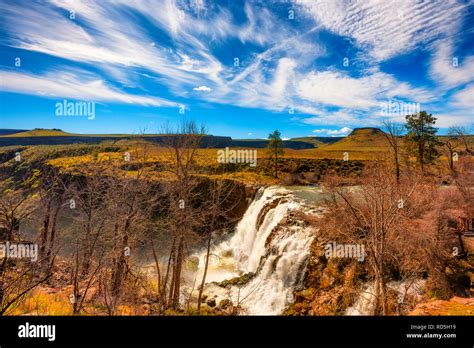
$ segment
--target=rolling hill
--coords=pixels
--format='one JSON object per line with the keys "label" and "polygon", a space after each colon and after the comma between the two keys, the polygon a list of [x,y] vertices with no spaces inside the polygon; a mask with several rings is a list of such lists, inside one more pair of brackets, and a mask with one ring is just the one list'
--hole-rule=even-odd
{"label": "rolling hill", "polygon": [[307,137],[303,137],[293,138],[289,139],[292,141],[297,141],[304,142],[312,144],[317,147],[323,146],[325,145],[334,143],[344,138],[342,137],[324,137],[311,136]]}
{"label": "rolling hill", "polygon": [[[372,127],[355,128],[347,137],[298,137],[284,141],[284,148],[288,149],[288,155],[305,158],[341,158],[343,152],[351,152],[352,158],[361,159],[376,157],[378,153],[385,152],[390,150],[385,134],[381,129]],[[144,138],[149,141],[160,144],[165,144],[167,139],[174,135],[152,134],[139,135],[135,134],[78,134],[68,133],[58,129],[43,129],[37,128],[32,130],[20,130],[0,129],[0,147],[9,146],[50,145],[83,144],[98,144],[105,141],[113,142],[133,140],[139,138]],[[201,145],[202,148],[213,148],[236,147],[263,149],[267,147],[268,141],[264,139],[233,139],[229,137],[222,136],[204,135]],[[474,145],[474,135],[469,135],[465,137],[471,149]],[[447,136],[439,136],[441,141],[446,141]]]}
{"label": "rolling hill", "polygon": [[27,132],[27,130],[11,129],[0,129],[0,136],[10,135],[13,134],[23,132]]}
{"label": "rolling hill", "polygon": [[[6,135],[0,136],[0,146],[39,145],[55,145],[78,144],[97,144],[106,141],[117,141],[131,139],[144,138],[149,141],[160,144],[165,144],[167,139],[175,136],[166,134],[147,134],[143,135],[135,134],[78,134],[68,133],[58,129],[43,129],[37,128],[29,131],[11,132],[7,130],[3,130]],[[207,148],[242,147],[257,148],[266,148],[269,140],[261,139],[233,139],[230,137],[223,136],[203,135],[200,147]],[[290,149],[311,149],[315,147],[313,143],[289,140],[284,142],[284,147]]]}
{"label": "rolling hill", "polygon": [[385,134],[381,129],[377,128],[368,127],[366,128],[356,128],[347,136],[336,142],[325,146],[321,150],[328,151],[385,151],[389,150],[389,145],[386,139]]}
{"label": "rolling hill", "polygon": [[4,135],[1,137],[32,137],[53,136],[69,136],[73,135],[73,134],[65,132],[59,129],[48,129],[34,128],[36,129],[17,132]]}

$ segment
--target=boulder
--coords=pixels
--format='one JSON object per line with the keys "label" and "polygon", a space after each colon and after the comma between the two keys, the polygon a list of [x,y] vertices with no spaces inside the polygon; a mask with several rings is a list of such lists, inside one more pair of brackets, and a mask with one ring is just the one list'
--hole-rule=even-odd
{"label": "boulder", "polygon": [[213,298],[210,299],[206,302],[207,306],[208,306],[212,308],[216,306],[216,300]]}
{"label": "boulder", "polygon": [[219,302],[218,307],[220,309],[225,309],[232,305],[232,303],[230,299],[224,299]]}

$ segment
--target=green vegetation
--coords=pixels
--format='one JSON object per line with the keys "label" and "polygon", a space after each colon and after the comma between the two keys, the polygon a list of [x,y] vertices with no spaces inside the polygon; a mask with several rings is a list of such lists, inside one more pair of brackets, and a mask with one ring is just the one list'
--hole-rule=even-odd
{"label": "green vegetation", "polygon": [[279,157],[277,156],[282,156],[284,153],[283,146],[283,142],[281,138],[281,134],[280,131],[276,130],[275,131],[269,134],[268,152],[269,154],[270,161],[272,161],[275,169],[275,177],[278,178],[278,163]]}
{"label": "green vegetation", "polygon": [[[191,122],[175,132],[180,137],[162,136],[162,143],[149,136],[125,136],[119,139],[102,139],[86,144],[0,146],[0,222],[8,222],[0,233],[19,240],[21,231],[31,231],[31,235],[20,237],[38,240],[41,246],[42,264],[33,271],[27,263],[4,268],[2,277],[15,277],[19,269],[34,275],[18,284],[17,293],[25,291],[26,297],[14,300],[15,306],[0,306],[0,312],[10,314],[94,314],[231,315],[240,313],[239,304],[233,304],[230,299],[217,300],[202,291],[206,276],[196,280],[197,303],[180,304],[181,275],[189,271],[189,251],[205,248],[209,259],[216,236],[225,236],[244,213],[248,203],[259,187],[271,185],[320,185],[336,199],[324,203],[324,215],[317,221],[302,213],[291,217],[298,226],[318,226],[304,281],[294,294],[296,300],[284,312],[289,315],[341,315],[353,304],[362,287],[370,281],[378,282],[377,295],[380,299],[374,314],[408,314],[421,300],[409,297],[403,309],[396,304],[396,291],[385,285],[389,282],[423,278],[426,282],[423,301],[448,300],[453,296],[464,296],[474,276],[471,245],[459,246],[460,240],[451,229],[452,217],[463,218],[470,215],[474,137],[459,129],[450,131],[449,136],[437,136],[433,116],[423,113],[407,118],[408,137],[374,128],[358,128],[344,138],[331,141],[316,137],[295,138],[291,141],[312,143],[316,148],[285,148],[279,130],[269,134],[268,148],[243,147],[257,152],[257,165],[253,167],[246,163],[221,163],[217,161],[218,147],[202,147],[201,141],[206,135]],[[348,242],[364,240],[372,251],[384,244],[370,264],[380,263],[374,268],[347,260],[328,260],[322,252],[322,245],[329,240]],[[138,260],[125,258],[121,252],[128,247],[140,248],[144,245],[156,254],[153,277],[127,273],[139,269]],[[225,287],[243,287],[259,275],[258,271],[213,284]],[[60,130],[36,130],[26,132],[30,138],[43,136],[55,139],[68,136]],[[406,210],[392,209],[393,197],[407,197]],[[466,305],[443,303],[449,313],[465,313]],[[72,292],[85,300],[71,304],[68,297]],[[356,186],[361,189],[358,197],[347,191],[347,186]],[[450,253],[454,246],[462,252],[456,259]],[[43,281],[51,270],[55,278],[47,283]],[[72,197],[75,201],[75,211],[68,208]],[[349,160],[343,160],[343,152],[349,152]],[[6,297],[15,299],[16,293],[9,292]],[[428,306],[419,311],[433,311]],[[68,246],[58,254],[61,245]],[[424,149],[420,158],[419,145]]]}
{"label": "green vegetation", "polygon": [[434,126],[436,122],[436,118],[429,114],[425,111],[421,111],[420,113],[406,116],[406,127],[408,131],[406,138],[406,144],[408,151],[416,156],[419,167],[423,170],[425,164],[431,164],[435,159],[439,157],[438,147],[442,144],[441,143],[436,136],[437,130]]}

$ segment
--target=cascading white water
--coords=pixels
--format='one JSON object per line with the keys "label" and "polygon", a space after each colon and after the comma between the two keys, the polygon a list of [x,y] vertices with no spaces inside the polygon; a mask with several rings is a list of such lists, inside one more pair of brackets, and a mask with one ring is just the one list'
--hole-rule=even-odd
{"label": "cascading white water", "polygon": [[[311,209],[305,202],[310,201],[315,208],[324,196],[323,190],[312,188],[298,188],[268,187],[259,191],[237,226],[233,235],[212,248],[204,292],[208,298],[215,298],[216,305],[221,300],[230,299],[234,306],[238,304],[244,309],[244,313],[254,315],[280,315],[285,307],[293,301],[293,292],[302,280],[304,267],[310,254],[310,246],[316,233],[315,226],[305,226],[298,217],[292,219],[292,213],[302,211],[308,214],[323,214],[321,209]],[[374,299],[374,283],[367,283],[361,290],[355,303],[345,311],[345,315],[369,315],[373,313]],[[422,292],[424,281],[418,280],[414,282],[390,282],[386,285],[393,291],[417,297]],[[256,274],[242,286],[222,287],[216,283],[250,273]],[[196,255],[199,259],[199,267],[194,279],[201,279],[205,262],[205,252]]]}
{"label": "cascading white water", "polygon": [[[259,191],[236,228],[235,234],[229,239],[214,247],[211,253],[216,256],[210,259],[207,277],[206,293],[217,297],[218,300],[230,297],[234,304],[240,303],[247,313],[263,315],[280,314],[284,308],[292,299],[292,294],[294,289],[301,277],[301,271],[309,255],[309,249],[313,236],[314,229],[308,227],[280,224],[291,212],[305,209],[302,202],[293,195],[291,191],[278,187],[269,187]],[[239,276],[252,271],[256,275],[246,284],[240,288],[234,286],[229,289],[224,289],[212,283]],[[205,253],[199,255],[201,268],[204,264]],[[265,214],[263,220],[260,214]]]}
{"label": "cascading white water", "polygon": [[[358,297],[356,301],[351,307],[347,308],[345,314],[348,315],[372,315],[373,313],[375,302],[375,284],[372,282],[366,284],[361,292]],[[420,279],[413,282],[405,281],[407,282],[393,281],[388,283],[387,287],[395,291],[400,294],[414,296],[419,296],[423,291],[425,281]]]}

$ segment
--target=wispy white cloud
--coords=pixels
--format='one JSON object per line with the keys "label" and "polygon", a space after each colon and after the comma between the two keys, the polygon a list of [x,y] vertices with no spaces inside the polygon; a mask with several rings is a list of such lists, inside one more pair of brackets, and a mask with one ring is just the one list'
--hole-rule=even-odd
{"label": "wispy white cloud", "polygon": [[437,126],[444,128],[448,128],[454,126],[474,126],[474,84],[470,84],[464,88],[459,90],[452,95],[447,109],[442,109],[434,115],[437,117]]}
{"label": "wispy white cloud", "polygon": [[469,112],[469,110],[474,122],[474,84],[472,84],[459,91],[452,96],[453,101],[452,104],[457,107],[463,108],[464,109],[468,112]]}
{"label": "wispy white cloud", "polygon": [[316,24],[340,35],[350,37],[362,48],[368,51],[372,57],[378,60],[384,60],[411,50],[419,45],[427,43],[441,35],[452,34],[460,25],[465,4],[457,1],[428,1],[406,0],[400,1],[390,0],[386,1],[369,0],[336,1],[330,0],[297,0],[303,10],[313,18]]}
{"label": "wispy white cloud", "polygon": [[401,83],[392,76],[386,73],[378,72],[358,78],[354,78],[337,71],[324,71],[320,72],[312,72],[302,79],[298,86],[298,90],[299,96],[303,99],[318,103],[331,105],[346,108],[370,108],[380,105],[380,101],[396,97],[408,98],[417,102],[426,102],[434,99],[434,96],[427,90],[420,88],[412,88],[406,83]]}
{"label": "wispy white cloud", "polygon": [[69,72],[48,74],[41,76],[16,72],[0,71],[0,90],[9,92],[13,92],[41,96],[51,98],[73,98],[77,100],[92,101],[98,101],[131,104],[137,104],[145,106],[165,106],[169,107],[178,105],[177,103],[167,100],[151,96],[135,95],[124,93],[106,84],[103,80],[95,78],[90,78],[86,80],[82,80],[78,75]]}
{"label": "wispy white cloud", "polygon": [[[205,50],[203,45],[201,50],[193,49],[193,55],[187,54],[181,50],[176,50],[152,44],[154,40],[135,22],[133,17],[127,15],[125,4],[118,2],[113,4],[102,2],[82,2],[63,0],[54,0],[50,6],[33,2],[26,8],[20,4],[16,5],[5,6],[3,16],[14,46],[55,56],[75,61],[103,65],[107,69],[111,64],[123,69],[144,68],[160,76],[168,78],[171,84],[184,83],[199,83],[201,73],[206,78],[216,76],[221,69],[221,64]],[[167,20],[172,21],[174,13],[178,13],[172,2],[167,1],[167,5],[170,9]],[[76,19],[68,19],[70,11],[74,11]]]}
{"label": "wispy white cloud", "polygon": [[[364,117],[365,113],[361,114],[360,111],[353,111],[348,109],[344,109],[332,112],[330,111],[306,109],[305,112],[313,114],[315,116],[307,117],[303,118],[301,121],[306,124],[320,126],[329,126],[352,125],[359,124]],[[363,122],[367,125],[367,124],[376,125],[377,121],[364,120]]]}
{"label": "wispy white cloud", "polygon": [[462,85],[466,83],[474,81],[474,55],[470,55],[462,58],[458,56],[454,53],[454,42],[451,40],[444,40],[437,43],[435,47],[435,53],[431,62],[430,71],[431,78],[435,81],[441,84],[441,86],[447,89]]}
{"label": "wispy white cloud", "polygon": [[318,103],[327,104],[335,106],[356,108],[359,107],[371,107],[376,106],[375,93],[378,93],[379,81],[370,77],[357,79],[346,76],[339,72],[325,71],[320,72],[313,72],[307,75],[298,85],[298,92],[300,97],[307,100]]}
{"label": "wispy white cloud", "polygon": [[[428,75],[441,86],[441,92],[470,83],[474,74],[474,56],[459,59],[459,67],[450,66],[455,49],[453,38],[461,23],[466,5],[461,1],[434,1],[424,2],[413,0],[396,1],[362,0],[298,0],[295,8],[298,24],[278,15],[260,1],[244,1],[239,21],[222,3],[203,0],[159,0],[159,7],[156,1],[146,0],[87,1],[51,0],[47,2],[32,2],[25,6],[9,2],[0,2],[0,17],[8,34],[4,41],[11,46],[62,58],[100,71],[104,76],[86,76],[79,72],[65,75],[59,72],[44,74],[1,72],[8,80],[2,89],[23,93],[65,96],[71,93],[90,99],[102,96],[102,100],[149,105],[174,105],[174,102],[152,95],[131,95],[118,88],[140,87],[140,78],[166,88],[171,95],[195,98],[208,102],[226,104],[283,112],[293,108],[298,112],[312,116],[299,118],[300,122],[313,125],[332,125],[351,127],[357,124],[378,124],[380,103],[394,98],[431,105],[439,96],[439,90],[433,90],[401,81],[396,76],[380,71],[379,62],[418,49],[435,50]],[[317,33],[321,28],[348,38],[368,57],[370,67],[356,75],[353,71],[318,66],[315,62],[332,49],[310,34]],[[247,46],[259,48],[245,54],[237,52],[240,63],[236,68],[232,62],[219,60],[214,49],[227,40],[235,40]],[[451,106],[462,112],[470,101],[470,89],[453,94]],[[149,21],[150,29],[137,20],[141,15]],[[68,18],[70,10],[75,11],[76,20]],[[18,78],[25,86],[13,79]]]}
{"label": "wispy white cloud", "polygon": [[[236,38],[243,42],[264,45],[279,44],[283,39],[291,36],[293,32],[290,27],[283,30],[281,24],[268,9],[262,7],[258,9],[248,3],[243,7],[247,20],[240,24],[236,24],[230,10],[205,1],[193,1],[189,2],[169,0],[160,1],[160,10],[157,10],[157,3],[149,0],[131,1],[118,0],[114,3],[97,1],[80,2],[69,0],[51,0],[50,5],[33,2],[27,9],[19,4],[4,5],[2,16],[9,34],[10,45],[17,47],[99,67],[112,78],[118,78],[123,82],[129,82],[127,78],[135,69],[146,69],[147,75],[166,85],[176,95],[185,95],[186,91],[205,81],[207,87],[217,92],[211,97],[216,101],[226,103],[227,92],[231,92],[230,103],[234,100],[237,105],[248,96],[247,91],[254,86],[242,87],[243,94],[239,96],[229,88],[229,79],[235,77],[229,66],[225,67],[210,51],[209,43],[218,40]],[[136,20],[136,16],[130,16],[132,10],[148,18],[151,22],[171,36],[173,40],[171,45],[156,41]],[[278,89],[283,79],[275,80],[274,88]],[[68,19],[69,11],[74,11],[76,19]]]}
{"label": "wispy white cloud", "polygon": [[463,112],[453,111],[451,112],[441,113],[434,115],[437,119],[436,123],[437,127],[444,128],[446,129],[455,126],[471,126],[474,124],[473,120],[473,116],[472,112]]}
{"label": "wispy white cloud", "polygon": [[195,87],[192,89],[195,91],[209,92],[213,90],[212,89],[206,86],[202,85],[203,86]]}
{"label": "wispy white cloud", "polygon": [[313,130],[313,133],[320,134],[322,134],[334,136],[346,135],[352,131],[352,129],[348,127],[343,127],[339,129],[333,129],[335,130],[329,129],[319,129]]}

